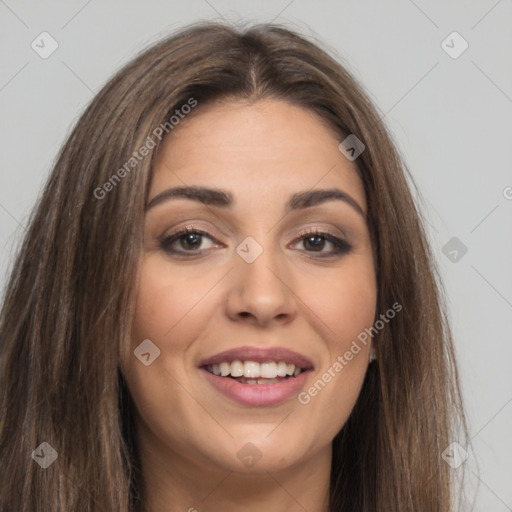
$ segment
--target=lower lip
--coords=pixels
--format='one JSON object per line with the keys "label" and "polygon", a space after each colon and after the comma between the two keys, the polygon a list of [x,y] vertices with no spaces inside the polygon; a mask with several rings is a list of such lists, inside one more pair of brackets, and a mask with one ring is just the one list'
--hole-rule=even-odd
{"label": "lower lip", "polygon": [[201,368],[207,379],[215,388],[226,396],[240,403],[253,406],[265,406],[274,405],[298,395],[308,376],[311,371],[303,371],[298,377],[284,379],[280,382],[272,384],[258,384],[252,385],[239,382],[231,378],[217,376]]}

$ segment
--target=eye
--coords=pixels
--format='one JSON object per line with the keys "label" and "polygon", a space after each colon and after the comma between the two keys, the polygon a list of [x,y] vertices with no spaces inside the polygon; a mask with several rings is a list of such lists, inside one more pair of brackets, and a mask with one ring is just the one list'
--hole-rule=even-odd
{"label": "eye", "polygon": [[[348,253],[353,247],[346,241],[330,233],[320,231],[316,229],[307,231],[301,232],[299,236],[299,243],[302,242],[307,252],[311,252],[319,254],[315,257],[325,258]],[[329,243],[334,248],[330,251],[322,251]]]}
{"label": "eye", "polygon": [[[166,253],[176,255],[184,255],[189,256],[185,253],[200,253],[209,247],[203,247],[203,242],[205,238],[213,241],[213,238],[207,233],[192,226],[187,226],[187,227],[173,234],[162,239],[160,243],[161,247]],[[180,248],[176,248],[177,245],[182,247]]]}
{"label": "eye", "polygon": [[[187,226],[187,227],[173,234],[163,238],[160,243],[163,250],[168,254],[187,257],[197,256],[210,247],[204,247],[203,242],[207,239],[213,242],[214,238],[206,232],[193,226]],[[302,242],[307,253],[316,253],[314,257],[325,258],[341,255],[348,253],[353,248],[350,244],[344,240],[330,233],[321,231],[315,229],[301,232],[298,238],[298,243]],[[331,252],[323,250],[330,245],[332,246]]]}

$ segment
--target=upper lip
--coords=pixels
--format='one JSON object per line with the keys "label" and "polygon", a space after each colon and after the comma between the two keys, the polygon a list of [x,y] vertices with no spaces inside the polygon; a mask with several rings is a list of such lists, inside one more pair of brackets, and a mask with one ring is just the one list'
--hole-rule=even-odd
{"label": "upper lip", "polygon": [[279,362],[283,361],[305,370],[313,369],[313,364],[306,356],[282,347],[263,348],[253,347],[240,347],[216,354],[200,361],[199,367],[227,362],[230,363],[236,360],[243,361],[252,361],[262,363],[275,361]]}

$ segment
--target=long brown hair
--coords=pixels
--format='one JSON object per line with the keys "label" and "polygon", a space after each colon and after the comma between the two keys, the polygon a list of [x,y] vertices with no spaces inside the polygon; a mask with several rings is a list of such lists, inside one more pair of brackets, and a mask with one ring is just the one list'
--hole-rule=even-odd
{"label": "long brown hair", "polygon": [[[7,284],[0,323],[0,509],[21,512],[48,511],[144,511],[144,489],[132,418],[133,406],[120,369],[120,360],[129,356],[130,334],[142,241],[144,213],[154,154],[161,143],[154,130],[161,125],[172,135],[171,115],[192,99],[198,104],[191,116],[201,111],[201,106],[218,99],[278,98],[316,113],[334,130],[340,141],[354,133],[367,147],[355,162],[367,195],[368,223],[376,259],[379,314],[398,302],[404,308],[374,339],[378,359],[370,364],[358,401],[350,417],[333,441],[330,502],[332,511],[447,512],[454,497],[451,484],[453,471],[440,456],[452,440],[464,444],[467,431],[442,289],[420,215],[411,194],[412,177],[400,157],[378,113],[360,84],[325,49],[281,25],[262,24],[242,29],[219,23],[202,22],[185,28],[146,50],[120,70],[102,89],[83,113],[62,149],[33,214]],[[36,463],[31,454],[45,441],[59,454],[57,460],[44,470]],[[131,160],[150,137],[155,144],[146,158]]]}

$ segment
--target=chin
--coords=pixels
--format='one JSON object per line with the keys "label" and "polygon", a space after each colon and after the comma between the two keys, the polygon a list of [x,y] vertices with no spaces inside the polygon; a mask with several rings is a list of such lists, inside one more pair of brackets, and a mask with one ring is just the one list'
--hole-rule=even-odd
{"label": "chin", "polygon": [[[215,445],[216,449],[210,458],[218,467],[224,470],[247,474],[259,474],[279,472],[301,463],[308,457],[308,450],[298,431],[296,436],[291,434],[289,428],[284,428],[281,434],[274,430],[279,423],[275,423],[270,429],[268,425],[256,428],[253,424],[240,432],[235,432],[231,429],[232,439],[226,440]],[[212,439],[212,445],[216,442]]]}

